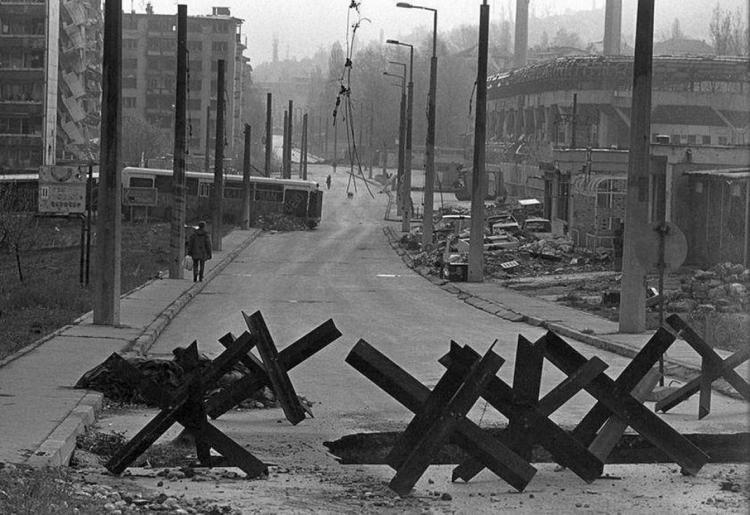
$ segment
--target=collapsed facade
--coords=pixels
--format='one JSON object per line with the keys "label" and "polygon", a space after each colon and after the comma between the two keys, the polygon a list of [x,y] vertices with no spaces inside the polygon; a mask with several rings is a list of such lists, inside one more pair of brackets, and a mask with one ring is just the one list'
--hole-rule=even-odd
{"label": "collapsed facade", "polygon": [[102,34],[102,20],[100,4],[91,0],[0,0],[0,173],[7,174],[37,173],[41,165],[54,164],[58,158],[88,161],[97,158],[96,142],[99,132]]}
{"label": "collapsed facade", "polygon": [[[566,233],[579,245],[589,247],[613,247],[623,221],[627,176],[633,58],[626,56],[587,56],[555,59],[488,78],[488,153],[502,172],[505,189],[510,198],[535,197],[543,201],[546,214],[558,234]],[[698,231],[687,204],[688,172],[744,167],[750,159],[750,59],[729,57],[654,57],[651,130],[650,219],[674,221],[689,236]],[[736,261],[748,263],[748,217],[746,209],[741,222],[741,244],[723,241],[724,248],[707,253],[694,244],[689,247],[688,260],[694,262]],[[747,180],[731,192],[748,201]]]}
{"label": "collapsed facade", "polygon": [[92,0],[63,0],[60,18],[61,28],[60,35],[58,121],[58,151],[59,157],[66,160],[83,161],[98,160],[98,140],[100,136],[101,91],[101,64],[103,45],[102,33],[103,21],[100,3]]}

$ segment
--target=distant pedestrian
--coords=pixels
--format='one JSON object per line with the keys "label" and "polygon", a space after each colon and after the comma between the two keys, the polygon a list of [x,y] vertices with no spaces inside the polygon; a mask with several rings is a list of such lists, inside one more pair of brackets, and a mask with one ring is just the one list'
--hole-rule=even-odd
{"label": "distant pedestrian", "polygon": [[331,177],[330,173],[327,177],[326,181],[327,189],[329,189],[330,191],[331,183]]}
{"label": "distant pedestrian", "polygon": [[202,221],[198,223],[198,228],[191,234],[187,243],[186,253],[193,259],[193,281],[195,282],[203,280],[205,264],[206,261],[212,258],[212,252],[210,235],[206,229],[206,223]]}

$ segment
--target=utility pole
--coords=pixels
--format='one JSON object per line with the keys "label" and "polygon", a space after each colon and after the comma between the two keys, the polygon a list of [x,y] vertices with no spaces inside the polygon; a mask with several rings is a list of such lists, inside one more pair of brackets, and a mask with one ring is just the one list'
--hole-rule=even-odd
{"label": "utility pole", "polygon": [[301,176],[303,180],[307,180],[307,165],[308,143],[308,115],[306,112],[303,116],[302,125],[302,136],[300,164],[300,168]]}
{"label": "utility pole", "polygon": [[93,324],[117,326],[120,322],[121,264],[121,106],[122,14],[122,0],[105,0],[104,11],[104,27],[102,71],[102,108],[100,150],[100,172],[98,192],[97,234],[96,255],[96,273],[94,290]]}
{"label": "utility pole", "polygon": [[624,333],[639,333],[645,331],[645,287],[646,269],[637,256],[638,247],[645,244],[644,236],[648,231],[650,125],[653,41],[654,9],[654,0],[638,0],[635,52],[633,71],[633,79],[630,138],[623,251],[623,271],[621,287],[619,330]]}
{"label": "utility pole", "polygon": [[397,194],[397,204],[402,215],[402,225],[405,225],[409,218],[408,197],[404,188],[405,180],[405,152],[406,118],[406,94],[404,81],[404,77],[401,76],[402,81],[401,88],[399,119],[398,152],[397,157],[398,161],[397,168],[397,191],[400,195]]}
{"label": "utility pole", "polygon": [[287,155],[289,142],[288,141],[288,119],[289,115],[287,111],[284,111],[283,130],[282,142],[281,171],[281,179],[286,178],[287,162]]}
{"label": "utility pole", "polygon": [[324,132],[325,130],[324,139],[324,150],[323,150],[325,158],[328,159],[328,154],[329,132],[329,125],[326,121]]}
{"label": "utility pole", "polygon": [[407,87],[407,109],[406,132],[405,163],[404,186],[404,201],[405,209],[404,218],[402,224],[402,232],[410,232],[412,213],[411,191],[412,175],[412,136],[413,114],[414,89],[413,74],[413,46],[410,45],[410,54],[409,81]]}
{"label": "utility pole", "polygon": [[293,119],[294,115],[293,106],[293,101],[290,99],[288,102],[288,135],[287,158],[287,165],[285,178],[291,179],[292,158],[293,136]]}
{"label": "utility pole", "polygon": [[205,145],[204,170],[205,173],[209,173],[210,165],[210,107],[210,100],[207,106],[206,106]]}
{"label": "utility pole", "polygon": [[478,53],[478,63],[476,85],[476,97],[472,183],[471,214],[471,225],[467,280],[471,282],[483,282],[484,229],[485,222],[484,201],[486,195],[485,150],[486,125],[487,74],[488,52],[489,15],[489,7],[487,0],[483,0],[480,10]]}
{"label": "utility pole", "polygon": [[573,103],[571,117],[571,148],[577,148],[576,136],[577,128],[577,93],[573,93]]}
{"label": "utility pole", "polygon": [[247,230],[249,229],[250,216],[250,180],[251,158],[251,126],[245,123],[244,138],[243,181],[243,195],[242,199],[243,205],[242,229]]}
{"label": "utility pole", "polygon": [[223,200],[223,168],[224,146],[225,135],[224,132],[224,115],[225,103],[224,99],[225,83],[225,62],[222,58],[218,60],[217,81],[217,101],[215,150],[214,181],[212,192],[212,228],[211,233],[213,250],[218,251],[222,251],[222,236],[223,210],[222,202]]}
{"label": "utility pole", "polygon": [[368,178],[371,179],[373,178],[373,166],[374,150],[373,143],[374,121],[374,109],[372,101],[370,104],[369,135],[368,146],[368,167],[369,169]]}
{"label": "utility pole", "polygon": [[187,5],[181,4],[178,6],[177,21],[177,64],[174,143],[173,162],[171,222],[170,239],[170,248],[171,258],[169,270],[169,277],[173,279],[184,279],[184,271],[182,264],[185,253],[185,153],[187,86]]}
{"label": "utility pole", "polygon": [[266,129],[265,152],[265,173],[266,177],[270,177],[271,173],[272,140],[273,136],[272,115],[272,93],[268,92],[266,100]]}
{"label": "utility pole", "polygon": [[433,204],[435,173],[436,108],[437,57],[436,52],[437,30],[437,10],[433,10],[433,51],[431,59],[428,107],[427,117],[428,121],[425,152],[425,173],[422,248],[431,247],[433,242]]}
{"label": "utility pole", "polygon": [[337,146],[338,126],[334,117],[333,124],[334,135],[333,150],[333,161],[332,165],[334,174],[336,173],[337,165]]}

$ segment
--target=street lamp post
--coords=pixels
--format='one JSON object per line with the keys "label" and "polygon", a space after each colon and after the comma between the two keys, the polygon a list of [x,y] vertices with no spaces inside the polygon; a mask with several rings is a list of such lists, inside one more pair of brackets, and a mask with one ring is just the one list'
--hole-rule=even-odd
{"label": "street lamp post", "polygon": [[433,44],[430,68],[430,77],[427,114],[428,122],[425,150],[425,173],[424,196],[423,225],[423,248],[432,245],[433,231],[433,200],[435,176],[434,157],[435,148],[436,100],[437,58],[436,52],[437,34],[437,9],[419,6],[403,2],[398,2],[396,7],[427,10],[433,12]]}
{"label": "street lamp post", "polygon": [[[398,165],[397,172],[397,209],[405,220],[409,220],[407,217],[409,213],[408,209],[404,209],[406,194],[404,178],[405,162],[405,141],[406,123],[405,125],[406,109],[405,74],[401,75],[384,72],[384,75],[395,77],[401,79],[401,91],[399,125]],[[404,64],[402,63],[392,62],[395,64]]]}
{"label": "street lamp post", "polygon": [[413,108],[413,61],[414,49],[413,45],[405,43],[392,39],[388,39],[385,43],[409,47],[410,51],[409,78],[407,89],[407,107],[406,122],[405,155],[403,183],[403,196],[402,194],[403,206],[402,232],[409,232],[412,213],[411,210],[411,180],[412,158],[412,130]]}

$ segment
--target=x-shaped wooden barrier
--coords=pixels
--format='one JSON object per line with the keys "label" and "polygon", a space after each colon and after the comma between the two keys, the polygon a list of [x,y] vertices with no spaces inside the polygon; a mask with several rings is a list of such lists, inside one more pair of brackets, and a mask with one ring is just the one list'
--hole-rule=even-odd
{"label": "x-shaped wooden barrier", "polygon": [[[597,403],[573,431],[578,439],[588,445],[596,438],[597,431],[607,419],[614,415],[668,455],[672,459],[681,466],[684,472],[695,475],[709,459],[705,453],[653,413],[632,396],[631,392],[648,372],[675,338],[666,331],[661,328],[631,362],[615,382],[604,373],[598,375],[583,388],[597,399]],[[550,331],[535,344],[547,359],[566,374],[572,374],[587,362],[585,358],[559,336]]]}
{"label": "x-shaped wooden barrier", "polygon": [[[538,401],[543,355],[522,335],[518,339],[513,389],[498,377],[493,377],[481,395],[488,403],[510,420],[507,433],[509,445],[522,456],[530,461],[533,443],[541,445],[552,455],[556,462],[570,469],[585,481],[590,482],[599,477],[603,470],[603,463],[575,438],[548,418],[555,411],[606,369],[607,365],[598,358],[592,358],[570,373],[566,379]],[[451,341],[451,351],[439,361],[446,366],[461,363],[465,365],[477,356],[476,352],[468,346],[461,347]],[[453,472],[453,480],[460,478],[467,482],[484,468],[481,463],[472,458],[459,465]]]}
{"label": "x-shaped wooden barrier", "polygon": [[536,472],[535,468],[499,440],[489,436],[476,425],[464,416],[481,392],[494,375],[491,371],[502,363],[502,358],[491,353],[486,359],[459,363],[462,370],[469,368],[469,373],[458,374],[458,367],[449,369],[432,392],[392,361],[363,340],[359,340],[346,359],[348,363],[412,412],[418,415],[408,429],[408,438],[421,437],[417,443],[420,450],[417,454],[404,441],[398,446],[400,450],[391,453],[391,465],[397,465],[397,474],[389,485],[399,494],[408,493],[446,439],[457,445],[519,491],[523,490]]}
{"label": "x-shaped wooden barrier", "polygon": [[205,466],[211,466],[210,448],[214,448],[232,465],[239,467],[251,478],[267,474],[267,466],[234,441],[208,422],[203,402],[206,391],[255,345],[250,333],[244,333],[205,368],[199,366],[197,345],[194,341],[186,351],[175,355],[186,371],[182,384],[175,391],[169,392],[149,378],[126,360],[117,354],[111,355],[107,362],[108,367],[138,390],[144,398],[161,408],[160,412],[114,456],[106,463],[106,469],[115,474],[119,474],[148,448],[177,421],[194,437],[198,461]]}
{"label": "x-shaped wooden barrier", "polygon": [[656,410],[665,412],[689,398],[697,392],[700,392],[699,401],[698,418],[702,419],[710,413],[712,383],[719,378],[725,379],[746,401],[750,402],[750,386],[734,369],[741,364],[750,359],[750,346],[746,346],[726,359],[722,359],[683,319],[676,315],[672,315],[665,321],[702,357],[701,374],[688,382],[676,391],[656,403]]}
{"label": "x-shaped wooden barrier", "polygon": [[[243,317],[261,355],[262,362],[250,352],[239,360],[249,369],[249,374],[225,388],[207,400],[206,407],[208,414],[215,419],[247,398],[264,386],[269,386],[274,392],[288,420],[295,425],[303,420],[307,411],[312,417],[312,412],[301,403],[288,376],[288,371],[331,343],[342,335],[330,319],[280,352],[276,347],[261,313],[258,311],[249,316],[243,312]],[[226,348],[235,340],[230,332],[219,340]]]}

